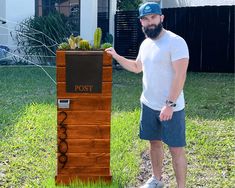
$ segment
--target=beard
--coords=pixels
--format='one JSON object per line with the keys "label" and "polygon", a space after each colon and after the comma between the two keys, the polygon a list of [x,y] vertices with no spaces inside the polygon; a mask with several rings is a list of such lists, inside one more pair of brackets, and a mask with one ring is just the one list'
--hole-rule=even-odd
{"label": "beard", "polygon": [[163,28],[162,22],[161,22],[157,25],[151,25],[146,27],[142,27],[143,32],[148,38],[155,39],[158,37],[161,32]]}

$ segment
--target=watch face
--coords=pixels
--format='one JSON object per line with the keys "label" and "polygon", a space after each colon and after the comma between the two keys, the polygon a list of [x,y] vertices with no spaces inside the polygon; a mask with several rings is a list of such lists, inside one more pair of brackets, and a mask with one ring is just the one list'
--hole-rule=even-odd
{"label": "watch face", "polygon": [[166,103],[166,105],[172,107],[176,107],[176,104],[174,102],[167,100]]}

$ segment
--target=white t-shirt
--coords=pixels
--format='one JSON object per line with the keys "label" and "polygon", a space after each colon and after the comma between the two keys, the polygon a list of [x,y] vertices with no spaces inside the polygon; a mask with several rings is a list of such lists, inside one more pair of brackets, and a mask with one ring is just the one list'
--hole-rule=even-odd
{"label": "white t-shirt", "polygon": [[[142,42],[137,59],[141,61],[142,63],[143,76],[142,80],[143,84],[143,90],[140,99],[142,103],[155,110],[161,110],[169,96],[172,81],[174,74],[172,63],[177,60],[184,58],[189,58],[189,54],[187,45],[184,39],[170,31],[165,30],[165,32],[158,40],[154,40],[147,38]],[[176,101],[176,106],[174,109],[174,111],[182,110],[185,106],[183,90]]]}

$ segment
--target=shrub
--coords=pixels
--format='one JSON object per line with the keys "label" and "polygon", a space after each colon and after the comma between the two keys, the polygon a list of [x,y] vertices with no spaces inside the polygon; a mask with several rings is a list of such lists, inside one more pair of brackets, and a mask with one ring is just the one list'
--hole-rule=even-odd
{"label": "shrub", "polygon": [[53,12],[46,16],[38,17],[31,17],[25,20],[18,25],[16,29],[16,38],[15,38],[18,47],[17,50],[20,54],[24,54],[24,58],[31,61],[37,59],[39,63],[44,64],[49,60],[51,56],[55,56],[55,52],[58,45],[60,43],[71,34],[71,26],[69,25],[65,16],[57,12]]}

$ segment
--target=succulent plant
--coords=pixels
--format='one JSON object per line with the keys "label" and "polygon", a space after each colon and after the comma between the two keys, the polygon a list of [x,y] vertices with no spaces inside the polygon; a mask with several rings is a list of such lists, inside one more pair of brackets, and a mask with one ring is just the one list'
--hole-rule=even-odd
{"label": "succulent plant", "polygon": [[80,40],[79,45],[81,50],[89,50],[90,49],[90,45],[88,41],[86,40]]}
{"label": "succulent plant", "polygon": [[68,42],[70,46],[70,49],[75,49],[76,47],[75,37],[73,35],[72,33],[68,39]]}
{"label": "succulent plant", "polygon": [[112,45],[111,43],[104,43],[101,45],[101,49],[106,49],[113,46]]}
{"label": "succulent plant", "polygon": [[90,50],[92,49],[97,50],[102,49],[102,50],[106,49],[113,46],[112,45],[113,38],[111,34],[106,34],[106,39],[107,41],[105,43],[101,44],[102,32],[101,28],[98,27],[95,31],[94,34],[94,44],[92,47],[88,40],[86,40],[82,39],[79,35],[75,37],[72,33],[69,38],[68,37],[67,42],[62,42],[64,43],[59,44],[58,49],[61,50],[73,50],[77,49],[84,50]]}
{"label": "succulent plant", "polygon": [[79,35],[76,37],[75,36],[75,40],[74,38],[76,45],[76,47],[79,48],[80,47],[79,44],[82,39]]}
{"label": "succulent plant", "polygon": [[70,49],[74,49],[79,48],[79,43],[82,39],[79,35],[75,37],[72,33],[68,39],[68,43],[70,47]]}
{"label": "succulent plant", "polygon": [[66,42],[62,42],[64,43],[59,44],[58,49],[61,50],[66,50],[70,49],[70,45]]}
{"label": "succulent plant", "polygon": [[99,49],[101,44],[102,32],[101,28],[98,27],[95,31],[94,36],[94,47],[95,49]]}

